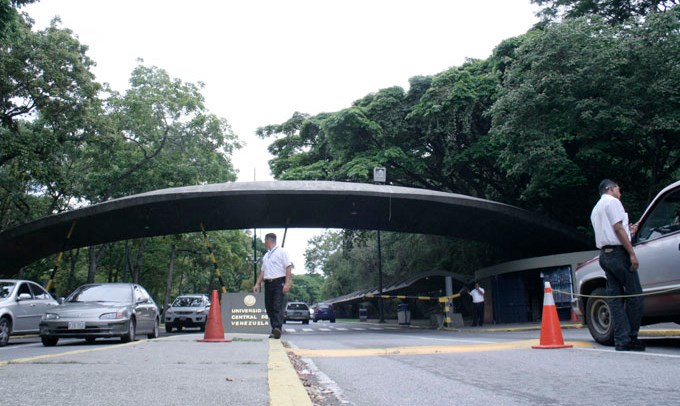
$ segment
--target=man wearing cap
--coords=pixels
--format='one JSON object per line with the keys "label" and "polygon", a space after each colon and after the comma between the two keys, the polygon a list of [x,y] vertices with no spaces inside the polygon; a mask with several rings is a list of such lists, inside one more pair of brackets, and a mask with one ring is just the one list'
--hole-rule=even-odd
{"label": "man wearing cap", "polygon": [[262,267],[257,281],[252,290],[257,293],[260,291],[260,286],[264,281],[265,306],[272,330],[270,338],[280,339],[281,331],[284,320],[283,310],[284,300],[284,295],[289,292],[291,284],[292,265],[287,252],[276,244],[276,234],[270,233],[265,235],[265,246],[268,251],[262,259]]}
{"label": "man wearing cap", "polygon": [[643,309],[642,289],[637,271],[639,264],[631,242],[631,235],[637,231],[637,224],[629,225],[628,215],[625,211],[621,201],[621,193],[619,185],[610,179],[604,179],[599,186],[600,199],[594,207],[591,214],[591,221],[595,234],[596,245],[600,250],[599,263],[606,275],[608,296],[639,295],[625,298],[617,297],[608,298],[608,302],[614,329],[615,350],[620,351],[645,351],[645,346],[638,338]]}

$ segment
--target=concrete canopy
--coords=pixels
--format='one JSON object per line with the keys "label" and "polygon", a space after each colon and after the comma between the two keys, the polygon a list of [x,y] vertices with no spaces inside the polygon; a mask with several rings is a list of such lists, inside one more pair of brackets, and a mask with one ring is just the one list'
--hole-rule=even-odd
{"label": "concrete canopy", "polygon": [[[52,254],[76,248],[123,240],[200,231],[201,222],[207,230],[266,228],[343,228],[433,234],[487,242],[528,255],[544,255],[592,248],[586,239],[571,229],[533,213],[508,205],[457,194],[394,186],[320,181],[270,181],[225,183],[164,189],[122,198],[46,217],[0,233],[0,276],[12,275],[21,267]],[[65,238],[75,223],[70,239]]]}

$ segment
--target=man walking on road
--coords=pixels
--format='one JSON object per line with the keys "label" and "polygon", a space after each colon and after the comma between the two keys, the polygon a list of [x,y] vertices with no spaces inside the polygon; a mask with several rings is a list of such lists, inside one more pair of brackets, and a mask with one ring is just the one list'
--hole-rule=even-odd
{"label": "man walking on road", "polygon": [[260,286],[264,281],[265,305],[266,309],[272,329],[272,334],[268,337],[278,339],[281,337],[281,331],[284,320],[283,310],[284,300],[284,295],[289,292],[291,284],[292,265],[287,252],[276,244],[276,236],[273,232],[265,235],[265,246],[268,251],[263,257],[261,271],[257,281],[252,290],[257,293],[260,291]]}
{"label": "man walking on road", "polygon": [[[606,275],[608,296],[620,296],[608,298],[608,300],[614,331],[615,350],[620,351],[645,351],[645,346],[638,338],[643,309],[642,289],[637,271],[639,264],[631,242],[631,235],[637,231],[637,224],[629,225],[629,219],[620,200],[621,194],[619,185],[612,180],[604,179],[599,186],[600,199],[593,209],[591,215],[591,221],[595,234],[596,245],[600,250],[599,263]],[[623,295],[633,295],[633,297],[620,298]]]}

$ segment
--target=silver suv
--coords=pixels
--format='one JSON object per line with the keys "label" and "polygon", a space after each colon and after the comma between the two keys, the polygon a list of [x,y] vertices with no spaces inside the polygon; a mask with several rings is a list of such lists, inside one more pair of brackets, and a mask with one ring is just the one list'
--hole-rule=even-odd
{"label": "silver suv", "polygon": [[173,327],[179,331],[186,327],[199,327],[201,331],[205,331],[206,324],[210,307],[210,301],[207,295],[203,294],[191,294],[189,295],[181,295],[176,298],[171,305],[165,312],[164,318],[165,324],[165,329],[168,333],[172,331]]}
{"label": "silver suv", "polygon": [[[639,222],[639,229],[633,240],[634,248],[640,264],[638,271],[643,291],[646,295],[644,302],[643,325],[664,322],[680,322],[680,180],[663,189],[654,199],[645,211]],[[597,296],[590,298],[577,298],[571,305],[577,314],[583,315],[593,338],[598,342],[605,345],[613,345],[613,328],[609,308],[606,300],[600,296],[606,296],[606,281],[604,272],[599,265],[598,258],[594,258],[576,268],[574,289],[578,294]]]}
{"label": "silver suv", "polygon": [[303,302],[289,302],[286,306],[284,312],[284,324],[288,321],[300,321],[304,324],[309,324],[310,316],[310,310],[307,304]]}
{"label": "silver suv", "polygon": [[0,347],[4,346],[8,343],[10,335],[35,334],[39,332],[39,324],[44,313],[58,305],[58,302],[51,297],[41,286],[33,282],[24,280],[18,280],[0,279]]}

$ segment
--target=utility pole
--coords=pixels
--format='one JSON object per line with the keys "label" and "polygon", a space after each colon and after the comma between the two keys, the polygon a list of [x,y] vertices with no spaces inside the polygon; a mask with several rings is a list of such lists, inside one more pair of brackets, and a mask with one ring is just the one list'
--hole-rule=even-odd
{"label": "utility pole", "polygon": [[[377,234],[378,256],[378,289],[380,297],[378,302],[379,308],[379,323],[385,323],[384,312],[384,305],[382,296],[383,294],[383,283],[382,266],[381,243],[381,231],[378,227]],[[386,169],[383,167],[374,167],[373,179],[375,184],[386,184]]]}

